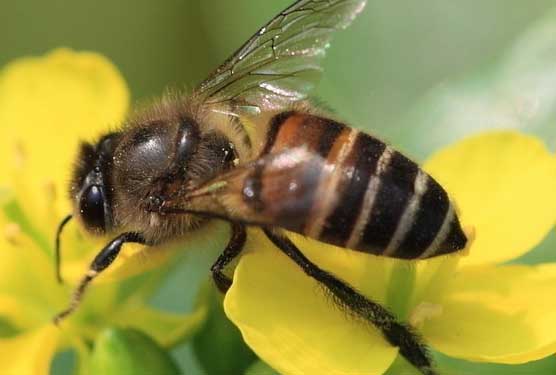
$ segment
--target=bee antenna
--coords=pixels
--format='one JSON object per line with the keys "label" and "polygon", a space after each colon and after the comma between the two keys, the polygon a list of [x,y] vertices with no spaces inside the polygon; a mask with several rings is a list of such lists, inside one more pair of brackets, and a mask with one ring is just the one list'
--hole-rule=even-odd
{"label": "bee antenna", "polygon": [[64,283],[61,275],[61,252],[60,254],[61,248],[61,234],[66,224],[72,219],[73,215],[69,214],[63,219],[58,226],[56,234],[55,243],[55,268],[57,281],[60,283]]}

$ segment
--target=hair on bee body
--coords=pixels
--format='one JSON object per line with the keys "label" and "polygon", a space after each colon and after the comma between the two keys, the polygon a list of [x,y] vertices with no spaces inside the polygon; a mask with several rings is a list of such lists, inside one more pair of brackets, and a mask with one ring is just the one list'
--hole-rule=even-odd
{"label": "hair on bee body", "polygon": [[233,282],[224,270],[242,251],[248,235],[247,226],[260,228],[276,247],[301,268],[305,274],[324,288],[336,304],[351,315],[378,328],[389,343],[399,348],[400,354],[425,375],[437,374],[425,344],[415,329],[400,321],[386,308],[368,298],[329,271],[319,268],[289,239],[286,231],[293,231],[321,242],[360,252],[393,258],[415,260],[460,252],[469,244],[451,200],[442,186],[412,161],[382,141],[350,126],[311,103],[307,98],[322,73],[322,59],[335,32],[348,26],[364,8],[366,0],[299,0],[278,14],[250,38],[190,94],[168,93],[159,100],[132,113],[121,127],[101,137],[95,144],[83,143],[74,168],[70,189],[74,217],[93,235],[109,235],[113,238],[96,256],[75,291],[69,306],[54,318],[59,323],[76,309],[89,284],[116,259],[123,245],[132,242],[151,246],[186,240],[186,236],[217,220],[228,222],[231,230],[229,241],[210,269],[216,286],[225,293]]}

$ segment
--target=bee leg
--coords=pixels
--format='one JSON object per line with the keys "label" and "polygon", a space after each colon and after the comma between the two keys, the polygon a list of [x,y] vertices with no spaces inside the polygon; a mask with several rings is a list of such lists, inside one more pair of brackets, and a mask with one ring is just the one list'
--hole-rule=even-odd
{"label": "bee leg", "polygon": [[106,245],[96,256],[92,262],[87,272],[80,282],[78,286],[74,291],[69,306],[64,310],[57,314],[53,319],[54,324],[58,325],[62,320],[75,311],[79,304],[85,291],[90,283],[96,276],[110,265],[116,258],[120,251],[123,244],[126,243],[138,243],[145,244],[145,241],[141,234],[129,232],[130,233],[124,233],[115,238]]}
{"label": "bee leg", "polygon": [[69,214],[59,223],[56,234],[55,241],[55,270],[56,276],[58,283],[63,284],[63,279],[61,275],[61,235],[64,228],[69,221],[73,218],[73,214]]}
{"label": "bee leg", "polygon": [[436,375],[427,347],[422,342],[418,334],[414,332],[412,328],[405,324],[398,321],[392,313],[381,305],[360,294],[355,289],[328,272],[321,269],[307,258],[291,240],[266,228],[263,230],[267,236],[277,247],[302,268],[305,273],[320,283],[332,294],[334,301],[347,312],[355,316],[369,321],[379,329],[390,344],[399,347],[399,352],[424,375]]}
{"label": "bee leg", "polygon": [[213,279],[217,287],[222,293],[226,293],[232,283],[231,279],[223,273],[223,269],[240,253],[243,248],[246,241],[246,233],[245,226],[242,224],[232,222],[231,225],[232,232],[231,237],[226,247],[212,266],[211,269]]}

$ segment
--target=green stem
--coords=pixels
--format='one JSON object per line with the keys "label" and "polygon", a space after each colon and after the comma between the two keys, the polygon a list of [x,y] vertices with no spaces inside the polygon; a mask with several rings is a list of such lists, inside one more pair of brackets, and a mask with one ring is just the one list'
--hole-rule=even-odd
{"label": "green stem", "polygon": [[407,320],[409,312],[409,306],[414,289],[416,278],[416,273],[415,266],[409,262],[397,261],[392,268],[390,279],[386,296],[386,305],[402,320]]}

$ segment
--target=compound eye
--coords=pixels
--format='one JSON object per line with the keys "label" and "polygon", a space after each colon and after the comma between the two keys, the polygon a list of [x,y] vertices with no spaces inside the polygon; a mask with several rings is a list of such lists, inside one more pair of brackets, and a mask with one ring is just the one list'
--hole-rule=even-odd
{"label": "compound eye", "polygon": [[82,220],[88,229],[99,232],[104,232],[106,228],[105,217],[105,198],[102,189],[96,185],[92,185],[85,190],[81,196],[80,203],[80,212]]}

